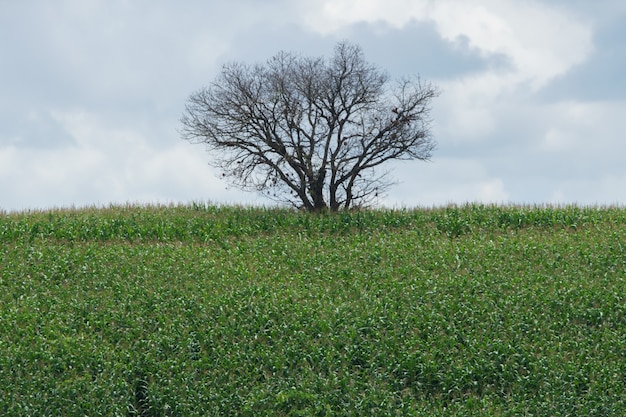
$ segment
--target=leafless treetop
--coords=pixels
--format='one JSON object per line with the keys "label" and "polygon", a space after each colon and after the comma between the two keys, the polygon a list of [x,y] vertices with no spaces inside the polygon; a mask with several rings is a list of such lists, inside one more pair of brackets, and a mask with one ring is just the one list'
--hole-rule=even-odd
{"label": "leafless treetop", "polygon": [[238,187],[262,192],[272,198],[311,210],[349,208],[367,206],[392,184],[380,165],[390,160],[429,159],[435,147],[429,128],[430,101],[439,94],[437,88],[416,78],[391,82],[386,72],[365,61],[360,47],[346,43],[339,43],[331,59],[304,57],[282,51],[263,65],[227,64],[213,83],[190,96],[182,120],[182,137],[192,142],[206,144],[212,156],[211,163],[223,170],[223,175]]}

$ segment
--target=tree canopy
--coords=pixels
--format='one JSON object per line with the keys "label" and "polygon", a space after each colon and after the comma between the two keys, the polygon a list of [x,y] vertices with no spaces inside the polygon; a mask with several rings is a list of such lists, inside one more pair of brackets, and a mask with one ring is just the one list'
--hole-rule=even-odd
{"label": "tree canopy", "polygon": [[436,145],[430,131],[430,104],[440,91],[430,83],[423,83],[419,77],[391,81],[389,75],[377,66],[366,61],[359,46],[343,42],[337,45],[332,58],[308,57],[282,51],[263,64],[251,65],[236,62],[225,65],[215,80],[189,97],[182,119],[182,137],[194,143],[205,143],[210,153],[211,164],[221,169],[223,176],[242,189],[258,191],[271,198],[313,211],[327,208],[333,211],[370,205],[393,184],[382,165],[391,160],[429,160]]}

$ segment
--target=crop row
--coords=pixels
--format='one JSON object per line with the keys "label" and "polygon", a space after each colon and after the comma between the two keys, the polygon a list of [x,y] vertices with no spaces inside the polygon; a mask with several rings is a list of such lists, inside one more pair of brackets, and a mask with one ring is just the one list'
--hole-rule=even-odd
{"label": "crop row", "polygon": [[122,240],[152,242],[157,241],[205,241],[233,236],[255,236],[261,234],[290,232],[299,233],[350,233],[354,231],[408,228],[424,230],[428,234],[432,229],[451,237],[487,230],[505,230],[532,227],[548,228],[559,227],[573,228],[591,226],[601,223],[626,225],[626,209],[614,207],[597,208],[591,207],[494,206],[472,205],[427,209],[358,211],[333,214],[312,214],[277,208],[222,207],[197,204],[182,206],[115,206],[108,208],[54,210],[5,214],[0,216],[0,242],[29,241],[36,239],[54,239],[66,241],[92,241]]}

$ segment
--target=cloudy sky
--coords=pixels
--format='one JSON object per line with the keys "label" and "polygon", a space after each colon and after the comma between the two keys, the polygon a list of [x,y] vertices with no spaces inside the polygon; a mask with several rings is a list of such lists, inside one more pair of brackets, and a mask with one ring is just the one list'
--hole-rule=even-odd
{"label": "cloudy sky", "polygon": [[626,2],[620,0],[233,0],[0,0],[0,210],[8,211],[57,207],[132,203],[209,202],[224,204],[274,204],[228,186],[209,165],[205,148],[181,140],[179,123],[187,96],[213,80],[224,63],[234,61],[261,62],[283,49],[313,56],[330,55],[337,41],[347,40],[362,46],[366,58],[398,77],[417,74],[439,86],[444,93],[433,102],[433,131],[438,147],[431,162],[401,162],[393,167],[398,183],[380,203],[389,207],[429,206],[463,202],[602,205],[626,203]]}

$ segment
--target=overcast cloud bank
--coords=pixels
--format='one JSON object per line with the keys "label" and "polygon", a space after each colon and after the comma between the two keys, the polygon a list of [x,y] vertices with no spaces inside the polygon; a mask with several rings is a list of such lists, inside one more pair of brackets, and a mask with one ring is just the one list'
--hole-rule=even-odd
{"label": "overcast cloud bank", "polygon": [[367,58],[397,76],[418,74],[441,87],[443,94],[434,103],[434,135],[439,144],[431,163],[399,163],[393,168],[399,183],[380,204],[387,206],[424,206],[466,202],[544,204],[626,204],[626,178],[624,120],[626,112],[626,6],[620,1],[602,0],[591,3],[582,1],[446,0],[339,0],[314,2],[275,0],[261,3],[243,0],[230,2],[96,1],[66,0],[53,3],[47,1],[0,2],[0,30],[3,59],[0,74],[0,207],[4,210],[134,202],[147,203],[210,201],[217,203],[274,204],[255,195],[230,189],[208,165],[205,150],[180,140],[178,121],[190,93],[212,81],[223,63],[234,60],[260,62],[281,50],[293,50],[309,55],[330,55],[335,42],[346,39],[362,46]]}

